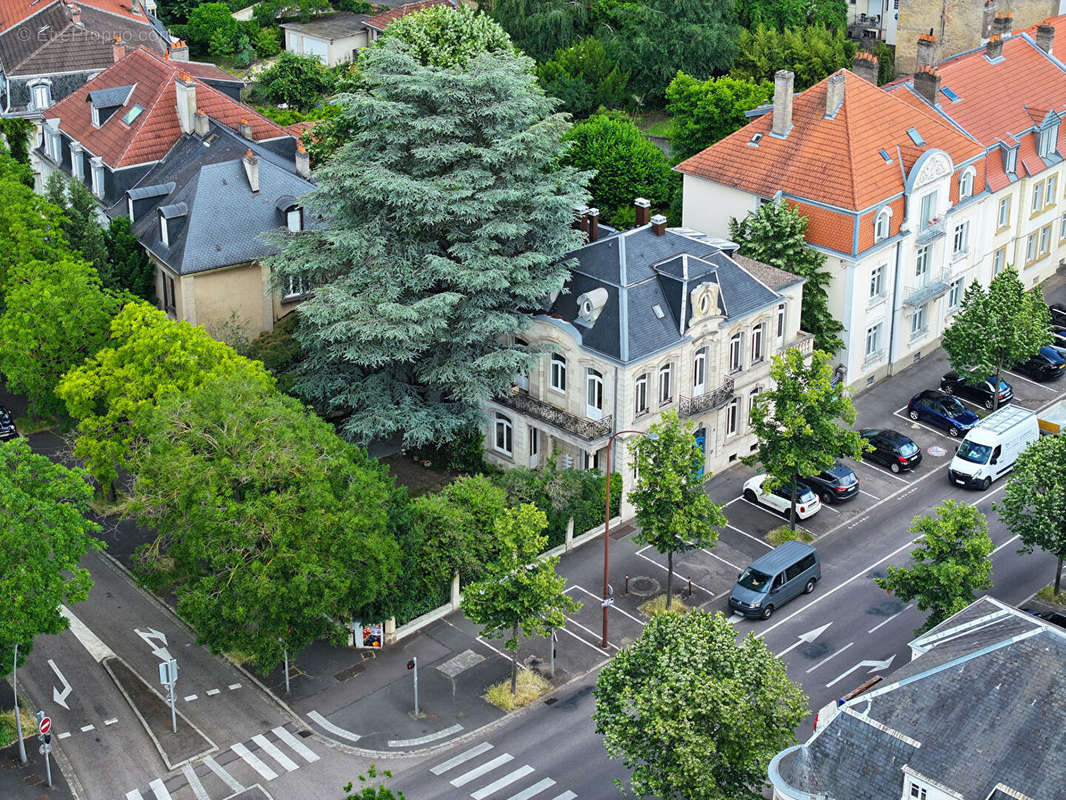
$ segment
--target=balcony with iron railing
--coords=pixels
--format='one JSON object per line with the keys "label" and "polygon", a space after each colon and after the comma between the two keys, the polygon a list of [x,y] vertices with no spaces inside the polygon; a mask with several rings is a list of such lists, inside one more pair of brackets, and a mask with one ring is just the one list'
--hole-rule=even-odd
{"label": "balcony with iron railing", "polygon": [[679,401],[679,416],[687,418],[711,410],[719,409],[725,406],[733,396],[735,383],[733,378],[727,378],[721,385],[709,392],[694,397],[680,396]]}
{"label": "balcony with iron railing", "polygon": [[920,227],[915,236],[915,243],[918,245],[926,244],[944,236],[946,232],[945,218],[941,217],[930,220]]}
{"label": "balcony with iron railing", "polygon": [[613,418],[610,414],[598,420],[580,417],[555,406],[532,397],[526,390],[514,385],[509,392],[497,398],[496,402],[517,412],[528,416],[590,442],[609,436],[613,426]]}
{"label": "balcony with iron railing", "polygon": [[903,293],[903,305],[909,307],[915,307],[923,305],[946,294],[950,288],[950,271],[944,270],[928,276],[924,282],[917,286],[905,286]]}

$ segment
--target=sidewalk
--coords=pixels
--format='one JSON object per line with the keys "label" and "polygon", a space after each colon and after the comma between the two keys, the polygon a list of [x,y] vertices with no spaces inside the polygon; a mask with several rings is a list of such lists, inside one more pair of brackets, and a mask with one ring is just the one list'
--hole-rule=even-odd
{"label": "sidewalk", "polygon": [[[47,786],[44,758],[39,752],[40,744],[36,737],[36,731],[23,728],[23,733],[27,762],[24,766],[19,761],[17,743],[0,750],[0,798],[7,800],[37,800],[42,797],[51,800],[63,800],[74,797],[61,770],[53,758],[51,762],[52,789]],[[10,710],[13,706],[13,692],[7,680],[0,680],[0,709]],[[20,699],[25,702],[25,695],[20,690]]]}

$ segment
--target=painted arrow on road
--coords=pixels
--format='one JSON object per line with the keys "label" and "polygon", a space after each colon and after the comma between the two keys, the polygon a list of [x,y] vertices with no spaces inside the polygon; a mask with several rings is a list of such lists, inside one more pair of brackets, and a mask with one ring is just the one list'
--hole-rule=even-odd
{"label": "painted arrow on road", "polygon": [[800,645],[813,643],[832,623],[831,622],[817,628],[802,634],[798,635],[798,640],[793,644],[777,655],[780,657],[783,656]]}
{"label": "painted arrow on road", "polygon": [[69,707],[66,702],[66,698],[71,694],[72,688],[69,683],[62,674],[58,667],[53,660],[49,659],[47,662],[65,688],[61,691],[57,688],[53,686],[53,700],[65,709],[69,711]]}
{"label": "painted arrow on road", "polygon": [[888,659],[882,661],[870,660],[865,660],[860,662],[830,682],[826,684],[826,689],[845,678],[853,672],[864,667],[870,667],[868,674],[883,670],[888,669],[894,661],[895,655],[891,655]]}
{"label": "painted arrow on road", "polygon": [[[166,648],[167,642],[165,634],[153,628],[149,628],[145,631],[135,628],[134,631],[148,646],[152,648],[152,653],[162,660],[168,662],[173,659]],[[162,646],[155,644],[153,640],[161,640]]]}

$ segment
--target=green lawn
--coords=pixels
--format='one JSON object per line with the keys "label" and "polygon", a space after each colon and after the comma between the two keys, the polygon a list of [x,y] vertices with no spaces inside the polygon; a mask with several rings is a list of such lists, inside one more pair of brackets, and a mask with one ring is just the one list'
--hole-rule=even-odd
{"label": "green lawn", "polygon": [[642,131],[646,136],[665,138],[669,138],[671,130],[672,124],[671,118],[663,112],[646,112],[642,114],[637,114],[633,116],[633,121]]}

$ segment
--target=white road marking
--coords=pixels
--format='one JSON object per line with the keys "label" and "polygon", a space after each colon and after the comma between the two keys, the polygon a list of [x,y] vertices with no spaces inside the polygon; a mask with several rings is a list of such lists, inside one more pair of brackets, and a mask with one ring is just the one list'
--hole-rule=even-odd
{"label": "white road marking", "polygon": [[194,794],[198,800],[210,800],[209,796],[195,772],[189,763],[182,766],[182,772]]}
{"label": "white road marking", "polygon": [[65,688],[61,692],[57,687],[53,686],[53,700],[65,709],[70,710],[66,702],[66,698],[71,694],[72,688],[55,663],[51,658],[46,661],[58,678],[62,683]]}
{"label": "white road marking", "polygon": [[505,653],[494,646],[482,637],[479,635],[475,639],[498,655],[504,658],[509,662],[512,661],[512,656]]}
{"label": "white road marking", "polygon": [[1039,382],[1034,381],[1013,371],[1004,369],[1002,372],[1015,378],[1026,382],[1032,385],[1050,392],[1057,394],[1055,390]]}
{"label": "white road marking", "polygon": [[68,730],[67,732],[59,733],[57,738],[60,739],[65,739],[70,737],[72,735],[71,734]]}
{"label": "white road marking", "polygon": [[773,546],[765,541],[742,530],[728,523],[724,526],[752,540],[769,549],[773,549]]}
{"label": "white road marking", "polygon": [[212,696],[216,695],[220,693],[220,689],[210,689],[212,690],[207,690],[206,695],[208,696]]}
{"label": "white road marking", "polygon": [[533,767],[525,765],[500,778],[477,791],[472,793],[473,800],[482,800],[503,788],[533,772]]}
{"label": "white road marking", "polygon": [[913,603],[907,605],[902,609],[884,620],[868,630],[868,634],[871,634],[880,628],[893,620],[898,616],[913,607],[915,607]]}
{"label": "white road marking", "polygon": [[[668,568],[666,566],[659,563],[653,559],[638,553],[637,554],[643,559],[657,566],[664,571],[668,572]],[[709,590],[693,581],[692,586],[706,593],[709,597],[709,599],[713,599],[717,595]]]}
{"label": "white road marking", "polygon": [[[753,503],[745,498],[741,498],[748,505],[758,509],[770,515],[779,521],[784,518],[787,523],[788,517],[782,513],[757,503]],[[808,529],[796,522],[796,527],[808,533],[811,533]],[[797,514],[797,520],[799,519]]]}
{"label": "white road marking", "polygon": [[69,621],[69,629],[88,652],[95,661],[99,662],[106,658],[115,656],[114,651],[95,635],[82,621],[72,614],[66,606],[61,604],[58,611]]}
{"label": "white road marking", "polygon": [[398,747],[417,746],[453,735],[463,730],[462,724],[456,724],[447,728],[416,738],[401,740],[388,740],[388,746],[398,748]]}
{"label": "white road marking", "polygon": [[513,760],[513,756],[508,753],[504,753],[489,761],[449,781],[454,787],[460,787],[475,780],[485,774]]}
{"label": "white road marking", "polygon": [[265,780],[269,781],[277,778],[278,776],[271,768],[255,755],[242,743],[236,743],[230,748],[240,757],[254,770],[262,776]]}
{"label": "white road marking", "polygon": [[299,755],[310,763],[317,761],[321,758],[316,754],[296,736],[283,727],[279,726],[272,729],[273,733]]}
{"label": "white road marking", "polygon": [[597,651],[597,652],[610,658],[609,652],[605,651],[597,645],[591,643],[569,630],[565,626],[554,630],[563,632],[585,645]]}
{"label": "white road marking", "polygon": [[700,548],[701,552],[703,552],[708,555],[735,569],[739,572],[742,571],[742,568],[715,554],[710,549],[704,548]]}
{"label": "white road marking", "polygon": [[528,800],[538,794],[556,784],[551,778],[545,778],[537,783],[506,799],[509,800]]}
{"label": "white road marking", "polygon": [[112,718],[104,721],[104,725],[107,726],[113,725],[113,724],[117,723],[118,719],[116,718]]}
{"label": "white road marking", "polygon": [[157,800],[172,800],[171,796],[161,779],[156,778],[150,782],[149,787],[151,789]]}
{"label": "white road marking", "polygon": [[[577,627],[583,630],[595,638],[598,635],[594,631],[579,623],[571,617],[567,616],[567,621],[574,624]],[[608,646],[613,647],[618,650],[618,646],[608,641]],[[598,647],[596,648],[607,655],[610,654]]]}
{"label": "white road marking", "polygon": [[451,769],[494,748],[491,743],[483,742],[430,769],[431,773],[438,776]]}
{"label": "white road marking", "polygon": [[827,510],[839,515],[841,512],[828,503],[822,502],[821,506],[821,510]]}
{"label": "white road marking", "polygon": [[859,492],[860,493],[872,498],[876,501],[878,501],[881,499],[874,495],[864,490],[860,489]]}
{"label": "white road marking", "polygon": [[[643,627],[645,622],[615,605],[608,607],[632,619]],[[583,592],[598,601],[601,601],[601,598],[586,589],[582,586],[574,584],[565,591],[569,591],[572,589],[576,589]]]}
{"label": "white road marking", "polygon": [[260,748],[264,752],[276,761],[284,769],[288,772],[296,771],[300,766],[286,755],[262,734],[257,734],[251,738]]}
{"label": "white road marking", "polygon": [[1015,541],[1020,537],[1015,535],[994,549],[989,555],[989,557],[999,552],[999,551]]}
{"label": "white road marking", "polygon": [[567,790],[556,797],[552,800],[573,800],[578,796],[573,791]]}
{"label": "white road marking", "polygon": [[235,684],[230,684],[228,687],[229,690],[236,690],[242,687],[240,683],[233,683]]}
{"label": "white road marking", "polygon": [[776,655],[781,657],[789,652],[793,649],[801,644],[814,642],[832,623],[830,622],[810,631],[798,635],[798,639],[795,643]]}
{"label": "white road marking", "polygon": [[185,702],[189,702],[194,701],[198,699],[198,695],[194,694],[183,697]]}
{"label": "white road marking", "polygon": [[884,661],[870,660],[863,660],[826,684],[826,689],[831,687],[851,674],[851,673],[864,667],[871,667],[868,674],[890,668],[895,658],[894,654]]}
{"label": "white road marking", "polygon": [[362,737],[359,735],[339,727],[332,723],[317,711],[313,710],[306,713],[308,718],[325,730],[335,735],[353,742],[357,741]]}
{"label": "white road marking", "polygon": [[830,660],[848,649],[855,643],[851,642],[846,645],[822,660],[805,671],[808,674],[823,665]]}
{"label": "white road marking", "polygon": [[726,620],[730,624],[734,624],[739,621],[743,620],[745,618],[742,614],[734,613],[731,617]]}
{"label": "white road marking", "polygon": [[81,727],[81,732],[88,732],[94,730],[95,730],[95,726],[91,724]]}
{"label": "white road marking", "polygon": [[126,800],[143,800],[143,797],[139,790],[134,789],[126,793]]}
{"label": "white road marking", "polygon": [[244,791],[245,787],[220,765],[210,756],[206,756],[203,761],[213,773],[235,793]]}

